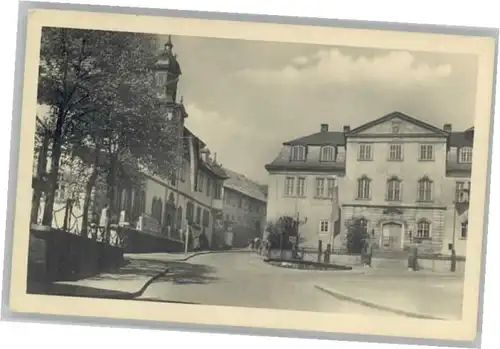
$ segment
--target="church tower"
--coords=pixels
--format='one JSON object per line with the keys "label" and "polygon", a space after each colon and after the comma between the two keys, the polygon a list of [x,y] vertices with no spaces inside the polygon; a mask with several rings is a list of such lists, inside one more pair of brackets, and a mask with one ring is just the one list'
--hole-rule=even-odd
{"label": "church tower", "polygon": [[184,120],[187,116],[182,103],[182,97],[180,101],[177,100],[178,84],[182,71],[176,55],[173,50],[174,46],[170,35],[169,35],[162,51],[157,56],[153,64],[154,80],[154,84],[158,100],[161,108],[165,110],[165,116],[168,121],[180,121],[182,125]]}

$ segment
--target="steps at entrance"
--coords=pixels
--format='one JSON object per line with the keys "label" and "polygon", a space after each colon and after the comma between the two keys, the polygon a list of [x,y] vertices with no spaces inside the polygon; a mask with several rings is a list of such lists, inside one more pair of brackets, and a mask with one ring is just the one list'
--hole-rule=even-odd
{"label": "steps at entrance", "polygon": [[407,260],[409,255],[407,251],[396,251],[378,250],[374,250],[373,253],[373,258],[394,259],[402,259]]}

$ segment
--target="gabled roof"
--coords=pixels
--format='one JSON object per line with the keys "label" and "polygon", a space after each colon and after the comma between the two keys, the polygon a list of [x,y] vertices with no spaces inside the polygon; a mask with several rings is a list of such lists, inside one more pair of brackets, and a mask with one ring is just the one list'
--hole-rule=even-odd
{"label": "gabled roof", "polygon": [[395,111],[371,121],[349,131],[346,135],[347,136],[355,135],[361,132],[379,124],[389,121],[392,119],[400,119],[408,122],[428,130],[434,133],[441,134],[446,137],[449,133],[437,127],[408,115],[398,111]]}
{"label": "gabled roof", "polygon": [[224,183],[224,187],[230,189],[237,191],[245,195],[260,201],[266,202],[266,195],[267,187],[266,185],[264,190],[264,186],[250,179],[244,175],[224,168],[224,172],[228,175],[228,179],[226,179]]}
{"label": "gabled roof", "polygon": [[283,145],[308,145],[312,146],[331,145],[345,145],[345,137],[343,132],[335,131],[328,131],[326,132],[320,132],[312,134],[292,140],[283,143]]}

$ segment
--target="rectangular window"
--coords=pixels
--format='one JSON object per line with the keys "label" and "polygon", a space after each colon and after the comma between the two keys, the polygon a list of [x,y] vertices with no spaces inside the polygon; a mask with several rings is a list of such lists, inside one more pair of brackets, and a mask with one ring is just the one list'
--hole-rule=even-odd
{"label": "rectangular window", "polygon": [[211,179],[209,178],[207,178],[207,186],[206,195],[209,196],[211,195]]}
{"label": "rectangular window", "polygon": [[[221,182],[219,181],[214,181],[214,186],[213,184],[214,192],[214,199],[221,199],[222,191]],[[228,199],[228,203],[229,201],[229,197],[227,197]]]}
{"label": "rectangular window", "polygon": [[403,159],[403,145],[401,144],[390,144],[389,147],[389,160],[392,161],[402,161]]}
{"label": "rectangular window", "polygon": [[294,178],[292,177],[287,177],[285,181],[285,196],[293,196],[294,186]]}
{"label": "rectangular window", "polygon": [[428,180],[420,180],[418,184],[418,201],[432,201],[432,182]]}
{"label": "rectangular window", "polygon": [[201,218],[201,207],[197,207],[196,214],[196,223],[199,224],[200,224]]}
{"label": "rectangular window", "polygon": [[462,163],[472,163],[472,148],[470,147],[463,147],[459,149],[459,162]]}
{"label": "rectangular window", "polygon": [[370,180],[367,178],[362,178],[358,180],[358,185],[357,198],[360,199],[366,200],[370,198]]}
{"label": "rectangular window", "polygon": [[327,194],[328,198],[332,198],[334,197],[335,183],[335,179],[332,178],[328,178],[327,181]]}
{"label": "rectangular window", "polygon": [[461,203],[468,202],[469,200],[469,192],[468,188],[469,186],[469,182],[457,182],[456,185],[456,201]]}
{"label": "rectangular window", "polygon": [[299,177],[297,181],[297,196],[302,197],[306,196],[305,195],[305,178],[301,177]]}
{"label": "rectangular window", "polygon": [[324,196],[324,192],[325,180],[324,178],[316,178],[316,197],[320,197],[320,198]]}
{"label": "rectangular window", "polygon": [[204,210],[203,213],[203,223],[202,223],[204,227],[208,227],[210,222],[210,214],[208,210]]}
{"label": "rectangular window", "polygon": [[390,201],[400,201],[401,199],[401,183],[398,179],[393,179],[388,181],[387,186],[387,200]]}
{"label": "rectangular window", "polygon": [[372,160],[372,145],[370,144],[361,144],[359,145],[358,160],[363,161],[368,161]]}
{"label": "rectangular window", "polygon": [[294,161],[305,161],[306,157],[306,147],[302,145],[296,145],[292,147],[291,152],[291,160]]}
{"label": "rectangular window", "polygon": [[319,229],[320,233],[328,233],[329,231],[329,221],[327,220],[321,220],[320,222]]}
{"label": "rectangular window", "polygon": [[467,239],[468,229],[468,221],[466,221],[461,223],[461,238],[463,239]]}
{"label": "rectangular window", "polygon": [[199,192],[203,192],[204,182],[204,177],[202,173],[199,173],[198,178],[198,190]]}
{"label": "rectangular window", "polygon": [[434,159],[434,148],[432,144],[422,144],[421,146],[420,144],[419,160],[424,161],[430,161]]}

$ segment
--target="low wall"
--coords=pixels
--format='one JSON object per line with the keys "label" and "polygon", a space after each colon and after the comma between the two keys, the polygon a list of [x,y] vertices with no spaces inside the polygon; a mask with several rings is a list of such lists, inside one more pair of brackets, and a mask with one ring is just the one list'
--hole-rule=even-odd
{"label": "low wall", "polygon": [[41,229],[33,228],[30,232],[28,263],[28,280],[41,281],[39,282],[52,281],[73,280],[97,274],[107,269],[119,267],[123,260],[123,249],[119,247],[114,246],[86,238],[82,236],[55,229]]}
{"label": "low wall", "polygon": [[124,227],[119,229],[119,235],[123,240],[125,253],[143,253],[164,252],[168,253],[184,251],[184,243],[166,238],[147,234],[135,229]]}
{"label": "low wall", "polygon": [[[451,260],[449,256],[441,256],[421,255],[418,260],[419,269],[437,272],[449,272],[451,269]],[[400,270],[408,268],[408,255],[404,253],[397,256],[389,256],[385,257],[381,256],[374,256],[372,259],[372,267],[376,268]],[[359,266],[362,264],[360,255],[359,255],[336,252],[330,256],[331,263],[349,266]],[[310,250],[308,251],[301,251],[303,254],[303,259],[307,261],[317,261],[318,253]],[[465,270],[465,258],[461,257],[458,257],[456,263],[456,273],[463,274]],[[272,250],[270,254],[270,258],[279,258],[280,254],[280,250]],[[288,259],[291,258],[291,251],[284,251],[284,259]],[[321,256],[321,261],[323,261],[324,255]]]}

